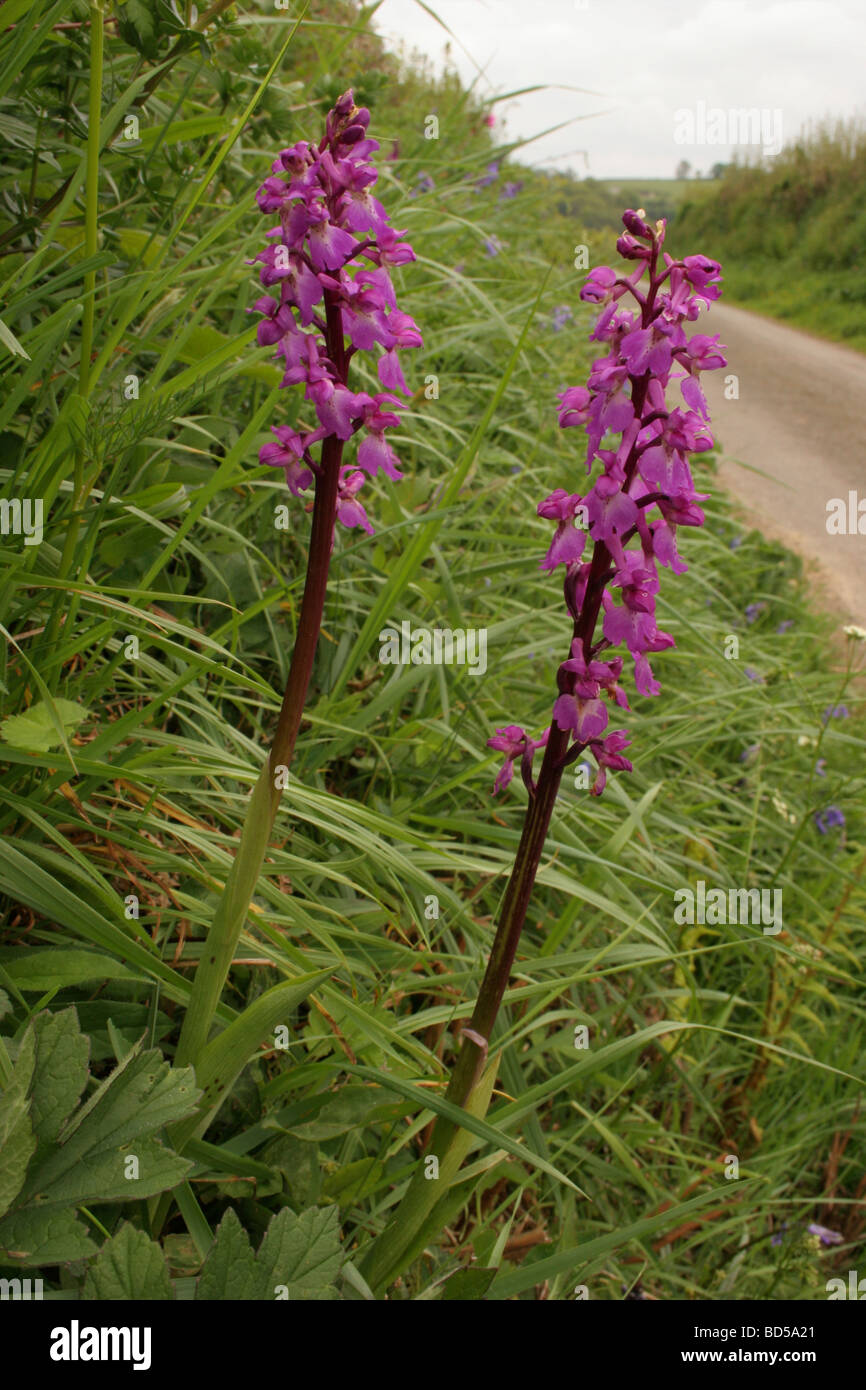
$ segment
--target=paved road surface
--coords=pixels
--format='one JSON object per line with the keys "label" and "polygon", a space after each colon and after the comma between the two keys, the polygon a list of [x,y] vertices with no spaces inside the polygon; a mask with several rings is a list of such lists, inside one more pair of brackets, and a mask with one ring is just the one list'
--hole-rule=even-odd
{"label": "paved road surface", "polygon": [[[826,604],[839,612],[840,622],[855,622],[866,627],[866,534],[830,535],[827,530],[827,502],[834,498],[844,499],[847,512],[849,491],[856,491],[858,500],[866,500],[866,356],[725,304],[714,304],[695,326],[699,332],[718,333],[727,348],[728,368],[702,375],[715,436],[722,450],[721,481],[740,502],[751,521],[813,562],[810,573]],[[738,377],[739,399],[725,400],[725,377],[733,373]],[[761,469],[763,474],[752,473],[738,464]],[[866,532],[866,506],[861,524]]]}

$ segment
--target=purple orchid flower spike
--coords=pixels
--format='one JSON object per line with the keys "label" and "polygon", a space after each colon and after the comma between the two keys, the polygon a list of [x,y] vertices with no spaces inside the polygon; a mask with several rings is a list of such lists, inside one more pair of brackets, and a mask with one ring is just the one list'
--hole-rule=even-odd
{"label": "purple orchid flower spike", "polygon": [[[335,515],[340,524],[373,532],[357,493],[366,480],[381,471],[395,481],[402,476],[397,455],[384,432],[399,425],[400,395],[409,396],[398,351],[422,345],[421,336],[412,318],[398,309],[389,269],[415,259],[415,252],[394,227],[372,190],[378,175],[369,157],[379,144],[368,137],[369,111],[355,107],[351,92],[345,93],[327,117],[325,134],[318,146],[302,141],[281,151],[256,195],[261,211],[278,216],[278,225],[266,234],[270,244],[256,256],[262,285],[278,294],[259,297],[251,310],[262,315],[256,334],[260,345],[273,345],[284,364],[283,387],[303,384],[317,421],[316,428],[273,426],[278,442],[265,444],[260,451],[260,463],[283,468],[290,491],[297,496],[319,478],[333,449],[326,441],[348,442],[359,430],[365,433],[358,452],[358,471],[345,475],[346,465],[337,463],[338,482]],[[377,370],[383,389],[374,395],[352,391],[347,384],[349,365],[356,351],[378,351]],[[324,440],[321,462],[314,459],[310,448]]]}
{"label": "purple orchid flower spike", "polygon": [[[254,259],[265,294],[255,302],[258,344],[273,347],[284,368],[282,387],[301,385],[314,419],[303,425],[275,424],[259,455],[262,464],[283,469],[289,491],[297,498],[314,486],[306,573],[286,685],[268,757],[253,790],[236,856],[210,927],[209,939],[221,943],[206,952],[198,966],[176,1053],[184,1064],[196,1060],[204,1047],[265,856],[296,744],[321,632],[336,525],[374,532],[358,493],[378,472],[399,479],[399,460],[385,433],[399,425],[400,396],[409,396],[398,352],[421,344],[421,336],[411,316],[399,310],[389,270],[416,258],[372,191],[378,176],[370,157],[379,145],[367,136],[370,112],[356,106],[349,90],[327,115],[324,135],[317,145],[303,140],[281,151],[257,194],[260,209],[278,222],[266,235],[268,244]],[[349,367],[356,351],[376,352],[380,392],[355,391],[349,384]],[[347,442],[362,431],[356,467],[342,461]]]}
{"label": "purple orchid flower spike", "polygon": [[[556,524],[555,534],[541,565],[545,570],[564,568],[564,598],[572,623],[568,657],[559,666],[551,724],[538,741],[511,722],[498,730],[488,745],[506,756],[493,791],[509,787],[518,757],[529,800],[514,863],[503,897],[487,966],[446,1092],[447,1102],[465,1108],[488,1064],[490,1041],[517,952],[564,769],[587,752],[598,767],[591,794],[601,795],[610,772],[633,770],[623,751],[631,745],[626,730],[608,730],[609,705],[628,711],[628,699],[620,683],[625,658],[608,650],[622,644],[633,661],[638,693],[652,697],[660,689],[648,657],[673,645],[673,638],[656,627],[655,606],[662,568],[680,574],[686,567],[677,550],[677,529],[704,523],[687,456],[712,447],[700,374],[726,364],[717,337],[688,336],[684,327],[719,296],[720,265],[701,255],[675,260],[663,251],[665,224],[648,225],[643,212],[627,211],[623,217],[625,232],[617,244],[628,270],[598,267],[589,274],[580,298],[599,306],[600,314],[591,338],[605,346],[585,385],[571,387],[560,395],[559,425],[587,432],[587,471],[601,467],[583,495],[560,487],[538,506],[539,515]],[[374,1289],[386,1282],[394,1249],[404,1250],[419,1225],[412,1204],[428,1212],[425,1176],[419,1173],[361,1271]],[[442,1161],[459,1127],[439,1116],[428,1153]],[[537,782],[533,777],[533,757],[544,748]],[[669,404],[666,391],[678,384],[680,400]]]}
{"label": "purple orchid flower spike", "polygon": [[[626,211],[617,250],[637,268],[626,274],[606,265],[590,270],[580,298],[601,308],[591,339],[606,345],[608,351],[593,363],[586,386],[573,386],[560,393],[558,413],[561,428],[584,428],[588,439],[587,468],[602,467],[583,496],[558,489],[537,506],[539,515],[558,523],[541,568],[549,570],[565,565],[565,601],[574,624],[572,656],[558,668],[559,695],[553,707],[553,728],[544,762],[552,779],[586,750],[595,758],[599,771],[591,792],[601,794],[609,770],[633,770],[622,752],[629,742],[623,731],[604,735],[608,725],[607,699],[629,708],[618,682],[623,657],[601,662],[593,658],[602,650],[624,645],[633,659],[635,686],[642,696],[655,696],[661,691],[648,657],[675,645],[672,636],[658,629],[654,610],[662,568],[681,574],[687,567],[677,551],[677,527],[702,526],[704,517],[689,465],[689,455],[713,447],[699,374],[727,364],[717,337],[696,333],[688,337],[684,327],[719,296],[720,265],[704,256],[690,256],[679,262],[663,252],[665,223],[650,227],[643,212]],[[673,384],[679,384],[681,401],[670,405],[666,395]],[[751,622],[765,604],[745,610]],[[591,559],[583,559],[587,543],[592,546]],[[610,435],[620,440],[603,447]],[[630,295],[633,308],[620,303]]]}

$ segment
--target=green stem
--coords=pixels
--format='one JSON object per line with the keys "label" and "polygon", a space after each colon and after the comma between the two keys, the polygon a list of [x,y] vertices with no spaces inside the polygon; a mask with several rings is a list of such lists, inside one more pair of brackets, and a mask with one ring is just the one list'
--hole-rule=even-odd
{"label": "green stem", "polygon": [[[323,441],[316,483],[306,577],[289,673],[270,754],[251,796],[238,850],[208,934],[179,1039],[176,1057],[177,1065],[194,1063],[204,1048],[266,854],[287,772],[293,757],[321,629],[333,543],[343,442],[332,435]],[[333,294],[326,292],[327,352],[343,385],[348,377],[341,309]]]}
{"label": "green stem", "polygon": [[321,466],[317,480],[306,579],[292,659],[275,736],[268,759],[250,798],[238,850],[209,931],[202,958],[197,968],[190,1003],[184,1019],[176,1054],[176,1065],[193,1063],[207,1042],[210,1028],[232,961],[265,856],[281,796],[283,778],[278,771],[290,766],[311,674],[321,626],[333,538],[342,443],[332,435],[323,442]]}
{"label": "green stem", "polygon": [[[488,963],[470,1022],[462,1031],[460,1050],[444,1097],[453,1104],[465,1109],[480,1079],[488,1056],[489,1044],[513,966],[561,780],[571,736],[554,722],[551,726],[535,793],[531,796]],[[360,1270],[374,1292],[381,1293],[399,1272],[411,1249],[420,1218],[433,1207],[435,1201],[418,1198],[426,1177],[419,1171],[410,1183],[388,1226],[371,1246]],[[580,615],[574,619],[573,640],[579,640],[588,662],[611,564],[611,554],[604,542],[596,541]],[[436,1120],[427,1157],[434,1154],[442,1163],[456,1141],[461,1126],[440,1117]],[[630,377],[635,417],[641,418],[650,379],[649,373]],[[655,276],[658,251],[655,247],[650,267],[650,289],[641,310],[643,327],[652,321],[657,282]],[[625,468],[625,492],[633,478],[639,455],[634,441]]]}

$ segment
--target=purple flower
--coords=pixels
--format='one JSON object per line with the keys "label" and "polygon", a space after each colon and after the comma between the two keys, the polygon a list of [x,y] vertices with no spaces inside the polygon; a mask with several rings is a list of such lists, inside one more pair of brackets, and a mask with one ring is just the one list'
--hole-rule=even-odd
{"label": "purple flower", "polygon": [[747,623],[753,623],[761,613],[768,607],[764,601],[749,603],[745,608],[744,613]]}
{"label": "purple flower", "polygon": [[558,305],[553,312],[551,322],[551,327],[554,332],[560,332],[565,326],[569,322],[573,320],[573,315],[569,307],[564,305]]}
{"label": "purple flower", "polygon": [[776,629],[777,634],[785,634],[793,625],[793,620],[784,620],[779,623]]}
{"label": "purple flower", "polygon": [[546,746],[549,735],[549,729],[544,732],[539,740],[532,740],[520,726],[510,725],[496,731],[496,736],[488,740],[488,746],[506,754],[506,760],[498,774],[493,789],[494,794],[506,788],[512,780],[514,760],[519,756],[522,761],[522,774],[527,785],[531,787],[531,768],[535,751]]}
{"label": "purple flower", "polygon": [[810,1223],[807,1228],[809,1234],[819,1237],[821,1244],[825,1246],[837,1245],[843,1243],[844,1239],[843,1235],[827,1228],[817,1223]]}
{"label": "purple flower", "polygon": [[814,818],[815,823],[820,833],[825,836],[833,828],[841,828],[845,826],[845,817],[841,810],[835,805],[829,805],[823,813],[815,813]]}
{"label": "purple flower", "polygon": [[539,564],[542,569],[552,569],[562,563],[568,564],[581,560],[586,541],[586,533],[574,524],[582,506],[581,497],[577,494],[571,495],[559,488],[537,507],[538,515],[550,519],[555,519],[559,523],[546,556]]}
{"label": "purple flower", "polygon": [[503,186],[500,195],[500,199],[513,199],[522,191],[523,185],[523,181],[507,181]]}
{"label": "purple flower", "polygon": [[822,717],[825,724],[832,718],[850,718],[850,713],[846,705],[841,705],[829,706],[825,710]]}
{"label": "purple flower", "polygon": [[815,773],[819,776],[826,777],[826,759],[821,758],[816,761],[815,768]]}
{"label": "purple flower", "polygon": [[499,255],[503,245],[497,236],[492,235],[484,239],[484,246],[486,254],[490,257],[495,257]]}
{"label": "purple flower", "polygon": [[744,675],[751,681],[755,683],[763,683],[763,678],[761,674],[751,666],[746,666],[744,669]]}
{"label": "purple flower", "polygon": [[476,189],[482,189],[495,183],[499,176],[499,162],[493,162],[487,165],[487,170],[486,174],[478,177],[475,182]]}
{"label": "purple flower", "polygon": [[357,500],[356,495],[365,482],[364,475],[358,471],[352,471],[349,466],[341,466],[337,506],[337,519],[348,528],[361,527],[370,535],[374,534],[373,528],[369,522],[364,506]]}
{"label": "purple flower", "polygon": [[[676,261],[663,250],[665,222],[652,228],[642,213],[627,209],[617,249],[628,265],[621,273],[606,265],[592,269],[580,293],[581,300],[601,306],[591,340],[604,344],[604,353],[593,362],[586,386],[575,386],[560,392],[558,412],[561,428],[583,427],[587,436],[586,470],[602,465],[584,494],[558,488],[537,506],[538,514],[557,524],[541,568],[565,567],[564,595],[575,633],[570,657],[558,669],[558,695],[553,707],[554,746],[562,768],[587,748],[599,767],[592,793],[601,794],[609,770],[633,770],[623,751],[630,743],[626,731],[608,732],[608,700],[628,710],[628,700],[619,683],[624,658],[596,659],[601,650],[624,645],[633,658],[635,686],[642,695],[654,696],[661,690],[647,658],[674,645],[673,636],[658,629],[655,613],[660,567],[680,574],[686,567],[677,550],[676,528],[703,525],[702,494],[696,494],[687,456],[713,447],[699,374],[727,365],[717,336],[687,335],[684,327],[718,296],[719,263],[699,255]],[[523,730],[508,726],[510,763],[525,747]],[[668,405],[665,388],[678,381],[684,404]],[[555,332],[568,320],[562,305],[554,313]],[[767,605],[760,603],[746,609],[749,622]],[[591,561],[583,560],[587,537],[594,547]],[[510,764],[499,777],[498,786],[507,785]],[[628,294],[634,302],[630,309],[619,302]],[[649,285],[638,288],[648,272]]]}
{"label": "purple flower", "polygon": [[[315,146],[303,140],[281,151],[256,196],[262,211],[278,218],[278,225],[266,233],[268,245],[254,257],[262,285],[276,291],[257,300],[252,309],[262,316],[256,329],[259,344],[273,347],[286,366],[281,386],[305,385],[305,398],[312,406],[318,422],[315,430],[274,426],[277,442],[262,446],[260,462],[284,468],[288,487],[296,495],[310,485],[324,464],[315,462],[309,449],[321,440],[334,439],[347,443],[363,428],[356,469],[340,464],[336,517],[345,526],[373,532],[357,494],[367,475],[381,471],[396,480],[401,476],[396,455],[384,432],[399,424],[397,393],[409,395],[398,351],[422,344],[415,320],[398,309],[389,269],[416,258],[402,231],[390,227],[386,210],[372,192],[379,175],[370,158],[379,145],[367,136],[370,112],[355,106],[351,91],[345,93],[327,115],[324,138]],[[356,351],[378,351],[377,372],[384,390],[374,396],[350,389],[347,379],[350,360]]]}

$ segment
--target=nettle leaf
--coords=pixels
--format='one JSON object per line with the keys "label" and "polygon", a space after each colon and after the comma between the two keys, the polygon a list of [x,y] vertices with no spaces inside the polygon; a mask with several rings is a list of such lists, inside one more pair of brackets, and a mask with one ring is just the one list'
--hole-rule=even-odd
{"label": "nettle leaf", "polygon": [[80,1032],[76,1011],[72,1007],[54,1015],[44,1011],[31,1020],[18,1049],[11,1082],[0,1099],[0,1257],[31,1265],[79,1259],[94,1253],[97,1249],[72,1209],[76,1206],[150,1197],[175,1186],[193,1166],[155,1138],[158,1131],[192,1112],[200,1097],[191,1068],[174,1069],[154,1050],[143,1052],[138,1043],[84,1104],[77,1104],[87,1082],[88,1039]]}
{"label": "nettle leaf", "polygon": [[168,1270],[161,1247],[140,1230],[127,1223],[123,1223],[116,1234],[102,1246],[96,1259],[88,1271],[81,1295],[83,1300],[172,1300],[173,1293]]}
{"label": "nettle leaf", "polygon": [[286,1207],[271,1221],[257,1256],[268,1287],[267,1297],[276,1297],[276,1289],[287,1285],[289,1299],[330,1299],[338,1297],[334,1286],[343,1259],[339,1238],[339,1221],[336,1207],[310,1208],[298,1215]]}
{"label": "nettle leaf", "polygon": [[217,1228],[215,1240],[204,1262],[196,1291],[196,1300],[216,1301],[233,1300],[249,1301],[261,1297],[259,1290],[261,1283],[252,1246],[234,1210],[229,1207]]}
{"label": "nettle leaf", "polygon": [[[201,1093],[195,1086],[192,1068],[172,1069],[156,1049],[143,1052],[133,1049],[60,1133],[57,1150],[43,1161],[28,1181],[22,1197],[42,1205],[75,1202],[96,1202],[150,1196],[178,1183],[192,1165],[148,1136],[193,1111]],[[127,1159],[134,1157],[138,1160],[136,1177],[126,1178]]]}
{"label": "nettle leaf", "polygon": [[62,1124],[77,1103],[86,1085],[88,1073],[89,1039],[80,1032],[75,1008],[70,1007],[56,1014],[44,1013],[37,1015],[33,1022],[36,1045],[36,1060],[31,1088],[31,1119],[39,1143],[52,1143],[56,1138]]}
{"label": "nettle leaf", "polygon": [[125,42],[151,61],[159,57],[159,39],[166,35],[187,33],[186,28],[177,18],[167,0],[126,0],[117,7],[118,32]]}
{"label": "nettle leaf", "polygon": [[285,1207],[271,1221],[257,1254],[253,1253],[251,1245],[233,1209],[229,1208],[219,1225],[214,1243],[205,1261],[196,1292],[196,1300],[222,1301],[233,1299],[248,1300],[334,1300],[339,1296],[334,1285],[342,1263],[337,1208],[311,1208],[299,1215]]}
{"label": "nettle leaf", "polygon": [[29,1105],[26,1097],[4,1095],[0,1101],[0,1216],[7,1211],[23,1186],[31,1156],[35,1150],[37,1142],[29,1116]]}
{"label": "nettle leaf", "polygon": [[44,1210],[24,1208],[10,1213],[0,1221],[0,1252],[5,1260],[30,1267],[71,1261],[85,1258],[95,1253],[98,1248],[89,1236],[86,1228],[73,1211]]}
{"label": "nettle leaf", "polygon": [[[0,723],[0,736],[12,746],[30,752],[46,752],[61,745],[64,741],[47,703],[39,701],[23,713],[9,716]],[[63,698],[54,698],[53,709],[64,731],[68,732],[76,728],[89,715],[89,710],[83,706]]]}

